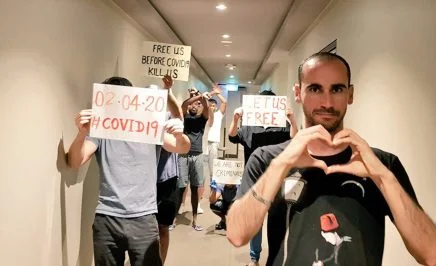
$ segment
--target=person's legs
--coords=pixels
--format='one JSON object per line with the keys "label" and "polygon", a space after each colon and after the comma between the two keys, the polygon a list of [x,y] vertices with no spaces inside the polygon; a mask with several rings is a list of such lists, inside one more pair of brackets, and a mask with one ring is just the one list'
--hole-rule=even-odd
{"label": "person's legs", "polygon": [[155,265],[159,266],[163,265],[161,258],[159,240],[159,231],[157,221],[155,215],[151,214],[135,218],[126,219],[126,230],[128,245],[128,252],[131,266],[136,266]]}
{"label": "person's legs", "polygon": [[178,191],[177,186],[177,176],[159,184],[158,182],[157,189],[157,198],[158,210],[157,219],[159,226],[160,248],[162,261],[165,262],[166,257],[169,246],[169,226],[172,225],[177,211],[178,202],[177,201],[177,195]]}
{"label": "person's legs", "polygon": [[95,266],[123,266],[124,264],[126,247],[123,234],[123,229],[119,218],[108,216],[106,215],[96,214],[93,225],[94,258]]}
{"label": "person's legs", "polygon": [[185,203],[188,190],[189,189],[184,189],[184,192],[181,197],[181,204],[178,210],[178,214],[182,214],[184,213],[186,209],[186,205]]}
{"label": "person's legs", "polygon": [[250,255],[251,261],[256,262],[258,262],[260,258],[260,254],[262,250],[262,227],[261,227],[258,233],[251,239],[250,244]]}
{"label": "person's legs", "polygon": [[226,215],[228,207],[227,208],[226,204],[220,199],[215,202],[210,204],[210,208],[214,214],[215,214],[221,218],[220,222],[214,226],[216,230],[226,229]]}
{"label": "person's legs", "polygon": [[197,209],[199,200],[198,189],[199,187],[203,187],[204,182],[203,163],[203,159],[201,154],[197,154],[199,155],[190,156],[189,173],[191,187],[191,202],[193,214],[193,222],[192,224],[195,230],[201,231],[203,229],[197,225]]}
{"label": "person's legs", "polygon": [[220,143],[212,142],[208,142],[208,152],[209,150],[208,157],[208,162],[209,176],[211,181],[213,178],[213,163],[214,159],[217,159],[218,155],[218,144]]}
{"label": "person's legs", "polygon": [[167,225],[159,225],[159,229],[160,247],[160,254],[163,265],[164,264],[166,259],[169,247],[170,238],[169,233],[169,226]]}

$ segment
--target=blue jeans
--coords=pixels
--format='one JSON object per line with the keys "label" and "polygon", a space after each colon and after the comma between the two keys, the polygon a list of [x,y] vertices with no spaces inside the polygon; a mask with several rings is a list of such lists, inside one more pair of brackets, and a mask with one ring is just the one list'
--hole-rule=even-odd
{"label": "blue jeans", "polygon": [[250,241],[250,257],[252,261],[254,261],[258,262],[260,258],[260,254],[262,250],[262,226],[259,231]]}

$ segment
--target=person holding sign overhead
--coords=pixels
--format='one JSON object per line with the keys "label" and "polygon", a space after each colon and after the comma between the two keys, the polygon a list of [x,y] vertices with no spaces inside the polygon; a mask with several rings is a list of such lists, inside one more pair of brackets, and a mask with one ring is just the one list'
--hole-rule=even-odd
{"label": "person holding sign overhead", "polygon": [[[77,169],[88,161],[95,153],[100,174],[100,192],[93,226],[94,258],[96,266],[111,265],[120,266],[124,264],[126,250],[129,255],[131,266],[150,265],[162,265],[159,249],[159,232],[156,217],[157,210],[156,197],[157,167],[157,157],[159,150],[158,145],[118,140],[89,137],[90,127],[94,114],[92,110],[82,110],[75,116],[75,123],[79,131],[68,152],[68,163],[70,167]],[[184,153],[189,152],[190,144],[188,137],[183,134],[183,125],[181,119],[170,119],[164,127],[163,142],[163,148],[169,152]],[[112,77],[102,83],[107,84],[131,87],[131,82],[121,77]]]}
{"label": "person holding sign overhead", "polygon": [[[252,153],[258,148],[264,146],[282,143],[288,140],[295,135],[298,130],[297,124],[292,112],[289,108],[287,111],[287,120],[286,127],[274,127],[252,126],[243,126],[238,129],[239,120],[241,119],[244,111],[243,107],[239,107],[234,112],[234,116],[229,128],[228,134],[230,142],[243,144],[244,150],[244,161],[246,165],[247,162]],[[250,266],[255,266],[259,265],[260,254],[262,249],[261,245],[262,243],[262,229],[261,227],[257,234],[250,240],[250,260],[251,258]],[[264,90],[258,95],[269,96],[275,96],[275,93],[269,90]]]}
{"label": "person holding sign overhead", "polygon": [[[174,219],[177,211],[177,198],[178,194],[177,185],[177,180],[179,176],[178,158],[177,153],[169,152],[162,148],[158,162],[157,171],[158,176],[157,187],[157,205],[158,209],[157,218],[159,228],[160,246],[160,250],[163,263],[165,263],[170,241],[169,226],[172,225]],[[168,107],[169,113],[167,113],[168,119],[173,118],[183,119],[182,111],[181,107],[178,103],[176,98],[172,92],[173,80],[170,75],[166,75],[162,78],[164,85],[164,89],[168,90]]]}
{"label": "person holding sign overhead", "polygon": [[178,181],[179,192],[178,203],[178,209],[179,209],[182,201],[183,193],[188,185],[190,183],[191,193],[191,201],[193,217],[192,224],[193,229],[197,231],[201,231],[204,229],[197,224],[197,212],[199,200],[198,188],[204,186],[203,159],[202,155],[203,151],[202,146],[202,141],[207,119],[213,119],[213,113],[209,112],[208,103],[207,101],[213,93],[204,92],[202,95],[196,88],[189,89],[190,97],[183,102],[182,109],[184,116],[184,132],[189,138],[191,142],[191,147],[188,153],[179,156],[180,177]]}

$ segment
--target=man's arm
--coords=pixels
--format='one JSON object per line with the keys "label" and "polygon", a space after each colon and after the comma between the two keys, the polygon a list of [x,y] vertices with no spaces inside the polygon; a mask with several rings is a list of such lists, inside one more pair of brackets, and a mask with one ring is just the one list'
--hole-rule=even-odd
{"label": "man's arm", "polygon": [[193,103],[201,99],[202,97],[202,96],[197,89],[193,88],[192,87],[189,91],[190,97],[183,102],[182,105],[182,111],[183,115],[185,115],[187,111],[188,106]]}
{"label": "man's arm", "polygon": [[221,113],[224,115],[226,110],[227,104],[227,100],[220,94],[222,93],[218,94],[217,95],[218,99],[221,101],[220,108]]}
{"label": "man's arm", "polygon": [[220,106],[220,110],[223,115],[225,114],[226,109],[227,105],[227,101],[226,100],[221,94],[222,90],[221,89],[216,82],[213,87],[213,89],[211,93],[211,97],[212,95],[216,95],[218,99],[219,99],[221,103]]}
{"label": "man's arm", "polygon": [[184,127],[181,119],[177,118],[175,119],[171,119],[166,122],[165,126],[165,130],[163,140],[163,147],[166,151],[176,153],[184,154],[189,152],[191,144],[189,139],[183,132]]}
{"label": "man's arm", "polygon": [[[299,131],[295,137],[280,154],[263,154],[265,148],[263,147],[257,149],[250,157],[245,167],[241,186],[238,193],[247,192],[239,200],[235,201],[230,209],[227,220],[227,237],[232,244],[239,247],[245,244],[258,232],[268,210],[279,190],[286,176],[292,168],[301,168],[316,167],[321,169],[326,172],[328,167],[323,161],[316,159],[309,155],[307,145],[314,140],[323,141],[331,146],[331,135],[321,126],[319,125]],[[250,181],[253,186],[247,185]]]}
{"label": "man's arm", "polygon": [[70,147],[68,153],[68,165],[72,168],[77,169],[88,161],[94,153],[98,147],[91,141],[85,139],[89,131],[89,124],[92,117],[92,110],[83,110],[78,114],[76,115],[75,120],[76,126],[78,127],[79,131],[76,137]]}
{"label": "man's arm", "polygon": [[178,118],[183,119],[183,113],[182,109],[173,93],[172,92],[173,81],[170,75],[165,75],[162,79],[164,83],[164,88],[168,90],[168,108],[171,114],[172,119],[173,118]]}
{"label": "man's arm", "polygon": [[238,131],[238,123],[240,118],[241,118],[243,111],[242,107],[238,107],[240,108],[235,109],[234,113],[233,118],[229,127],[228,134],[229,137],[234,137],[237,135]]}
{"label": "man's arm", "polygon": [[235,201],[229,211],[227,218],[227,236],[229,240],[234,246],[239,247],[248,243],[259,230],[269,209],[269,205],[261,202],[253,196],[250,187],[254,184],[253,188],[256,193],[268,201],[272,202],[278,192],[285,177],[289,170],[288,166],[279,160],[274,159],[264,173],[259,177],[259,168],[264,165],[261,161],[261,150],[257,149],[252,155],[247,163],[242,182],[241,187],[246,193],[239,199]]}
{"label": "man's arm", "polygon": [[293,114],[293,113],[292,109],[288,108],[287,113],[287,119],[291,126],[291,128],[290,137],[292,138],[297,134],[298,130],[298,128],[296,120]]}
{"label": "man's arm", "polygon": [[398,181],[396,177],[390,171],[380,178],[381,182],[379,187],[389,207],[393,217],[395,226],[396,226],[408,250],[420,264],[429,265],[436,265],[436,227],[434,223],[426,213],[421,209],[417,205],[411,198]]}
{"label": "man's arm", "polygon": [[201,96],[200,101],[203,107],[203,109],[201,114],[206,120],[212,119],[213,122],[213,112],[210,112],[209,106],[208,104],[208,100],[210,97],[208,92],[204,92]]}
{"label": "man's arm", "polygon": [[[411,198],[410,194],[414,194],[407,173],[397,157],[395,157],[389,164],[389,169],[381,162],[367,142],[353,131],[349,129],[344,129],[335,135],[333,139],[334,145],[350,145],[356,152],[348,164],[330,166],[327,171],[329,173],[347,173],[362,177],[370,177],[380,190],[389,208],[393,221],[397,228],[408,250],[411,254],[419,263],[427,265],[436,265],[436,226],[430,218]],[[404,189],[408,187],[409,193]]]}

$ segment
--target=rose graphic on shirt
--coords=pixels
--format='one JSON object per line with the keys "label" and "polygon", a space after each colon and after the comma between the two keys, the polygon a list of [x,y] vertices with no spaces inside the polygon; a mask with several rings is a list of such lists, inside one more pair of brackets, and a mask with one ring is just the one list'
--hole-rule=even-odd
{"label": "rose graphic on shirt", "polygon": [[320,260],[318,254],[319,250],[316,248],[315,255],[316,258],[312,265],[313,266],[323,266],[327,262],[334,261],[334,265],[338,265],[338,256],[340,248],[344,242],[351,242],[351,236],[345,236],[341,237],[337,232],[338,227],[339,229],[339,224],[335,215],[331,213],[328,214],[325,214],[320,217],[321,229],[321,234],[324,239],[333,246],[333,250],[331,255],[327,258]]}

